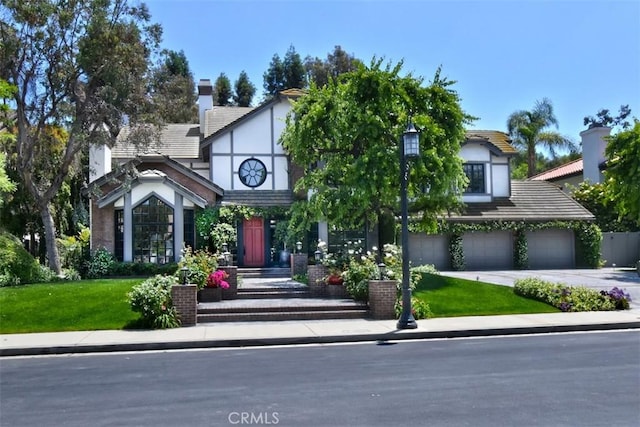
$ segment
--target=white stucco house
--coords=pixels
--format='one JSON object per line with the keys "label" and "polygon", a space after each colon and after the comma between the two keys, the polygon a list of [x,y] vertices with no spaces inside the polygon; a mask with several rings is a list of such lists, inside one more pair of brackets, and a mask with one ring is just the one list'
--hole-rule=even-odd
{"label": "white stucco house", "polygon": [[[294,199],[293,189],[297,172],[279,142],[292,101],[303,94],[300,90],[287,90],[260,106],[251,108],[213,106],[212,87],[210,80],[199,80],[200,124],[170,124],[162,131],[162,144],[146,153],[135,153],[133,149],[118,142],[114,148],[94,147],[90,154],[91,170],[90,185],[100,191],[91,199],[91,249],[104,247],[123,261],[159,263],[178,262],[182,246],[195,244],[195,212],[208,206],[229,203],[251,206],[290,206]],[[462,200],[468,205],[464,213],[446,219],[459,222],[500,221],[593,220],[592,215],[553,185],[543,181],[514,182],[510,180],[510,159],[516,152],[503,131],[469,131],[460,153],[470,182]],[[241,266],[263,267],[273,265],[272,251],[274,218],[255,217],[238,224],[237,263]],[[507,232],[469,234],[465,239],[465,255],[471,268],[509,268],[513,261],[513,236]],[[574,236],[567,230],[547,230],[532,236],[530,246],[534,253],[534,264],[551,262],[552,266],[571,267],[574,262]],[[448,265],[447,236],[413,234],[410,239],[410,253],[413,264],[431,263],[444,270]],[[333,239],[327,224],[319,223],[317,229],[311,230],[307,241]],[[137,173],[132,181],[125,184],[117,180],[122,168],[113,168],[115,164],[135,169]],[[363,233],[368,248],[376,244],[374,234]]]}

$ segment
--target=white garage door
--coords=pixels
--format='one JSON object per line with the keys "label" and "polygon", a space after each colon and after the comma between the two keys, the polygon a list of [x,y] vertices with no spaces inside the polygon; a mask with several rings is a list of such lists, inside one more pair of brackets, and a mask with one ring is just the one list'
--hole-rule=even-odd
{"label": "white garage door", "polygon": [[448,246],[448,238],[443,235],[429,235],[422,233],[409,233],[409,256],[412,266],[416,266],[428,264],[433,264],[439,270],[450,270],[450,260]]}
{"label": "white garage door", "polygon": [[531,232],[527,232],[526,236],[528,245],[529,268],[534,269],[575,268],[574,235],[572,230],[551,229]]}
{"label": "white garage door", "polygon": [[468,233],[463,235],[463,243],[465,262],[466,270],[482,270],[513,269],[513,240],[511,232],[499,232],[482,232]]}

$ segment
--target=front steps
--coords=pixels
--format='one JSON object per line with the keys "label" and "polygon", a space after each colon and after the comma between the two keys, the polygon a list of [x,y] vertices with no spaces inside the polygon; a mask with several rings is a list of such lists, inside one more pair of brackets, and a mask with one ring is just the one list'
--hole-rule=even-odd
{"label": "front steps", "polygon": [[312,298],[306,285],[293,281],[289,277],[279,278],[271,276],[263,277],[252,276],[248,277],[243,275],[238,290],[238,298],[233,300],[225,300],[213,303],[199,303],[197,311],[197,323],[226,322],[267,321],[305,320],[369,318],[368,305],[348,299]]}

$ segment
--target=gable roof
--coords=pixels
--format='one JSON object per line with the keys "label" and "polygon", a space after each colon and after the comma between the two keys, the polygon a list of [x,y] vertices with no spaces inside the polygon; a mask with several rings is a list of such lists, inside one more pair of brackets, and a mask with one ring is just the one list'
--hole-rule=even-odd
{"label": "gable roof", "polygon": [[229,124],[234,122],[255,109],[251,107],[221,106],[215,106],[210,110],[205,110],[205,138],[215,133]]}
{"label": "gable roof", "polygon": [[159,182],[170,187],[175,191],[201,208],[205,208],[208,201],[180,184],[162,172],[155,170],[146,170],[141,173],[128,185],[123,184],[117,187],[107,194],[97,200],[97,204],[100,209],[116,201],[133,188],[139,185],[143,182]]}
{"label": "gable roof", "polygon": [[583,159],[581,158],[576,160],[569,162],[528,178],[529,180],[540,181],[549,181],[553,180],[577,175],[582,174],[583,170]]}
{"label": "gable roof", "polygon": [[[208,133],[200,143],[200,150],[208,147],[217,136],[224,133],[229,130],[234,128],[247,121],[261,112],[270,108],[283,100],[289,100],[302,96],[305,92],[299,89],[290,89],[280,92],[275,97],[255,108],[246,107],[250,111],[246,111],[244,115],[239,116],[234,119],[234,112],[230,110],[226,117],[229,121],[225,123],[222,121],[215,126],[211,126],[206,121],[205,126],[207,130],[211,128],[215,132]],[[205,111],[205,121],[211,116],[207,114],[211,112],[211,115],[215,114],[216,106],[214,109]],[[226,107],[218,107],[220,110],[225,109],[236,109],[242,107]],[[222,111],[218,115],[223,118]],[[239,110],[235,112],[239,114]]]}
{"label": "gable roof", "polygon": [[473,142],[484,144],[488,146],[488,148],[497,154],[512,155],[517,154],[517,150],[511,145],[511,140],[507,134],[501,131],[487,130],[469,130],[465,132],[465,139],[464,143]]}
{"label": "gable roof", "polygon": [[528,181],[512,180],[511,184],[512,194],[510,198],[496,198],[492,202],[467,204],[463,213],[448,216],[447,219],[456,222],[505,221],[518,221],[525,220],[529,222],[539,222],[557,220],[593,220],[594,216],[585,208],[553,184],[546,181]]}
{"label": "gable roof", "polygon": [[112,149],[112,158],[127,159],[139,157],[163,155],[175,158],[186,158],[195,159],[199,157],[199,151],[198,149],[200,137],[199,132],[199,125],[193,124],[167,124],[160,133],[160,143],[149,146],[144,152],[140,153],[134,145],[125,143],[130,131],[130,127],[124,127],[118,136],[116,144]]}

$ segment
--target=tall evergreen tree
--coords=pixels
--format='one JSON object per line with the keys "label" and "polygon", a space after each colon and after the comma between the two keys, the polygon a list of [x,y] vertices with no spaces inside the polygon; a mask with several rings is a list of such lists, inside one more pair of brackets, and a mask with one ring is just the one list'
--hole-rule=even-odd
{"label": "tall evergreen tree", "polygon": [[195,83],[186,57],[183,51],[177,52],[168,50],[163,52],[163,58],[160,64],[152,71],[151,90],[152,97],[156,110],[166,123],[196,123],[198,119],[196,100]]}
{"label": "tall evergreen tree", "polygon": [[233,96],[234,102],[237,106],[244,107],[249,107],[251,103],[256,90],[255,86],[251,83],[246,72],[243,70],[236,81],[234,87],[235,91]]}
{"label": "tall evergreen tree", "polygon": [[231,84],[229,79],[225,73],[221,73],[216,80],[214,84],[213,93],[214,105],[223,106],[230,105],[231,103],[232,93]]}
{"label": "tall evergreen tree", "polygon": [[296,51],[293,45],[291,45],[286,53],[283,61],[284,75],[284,89],[296,88],[301,89],[306,87],[306,72],[301,57]]}
{"label": "tall evergreen tree", "polygon": [[284,64],[277,53],[273,55],[273,56],[268,69],[263,75],[263,81],[264,79],[263,88],[264,88],[266,97],[274,96],[285,88],[285,77]]}

